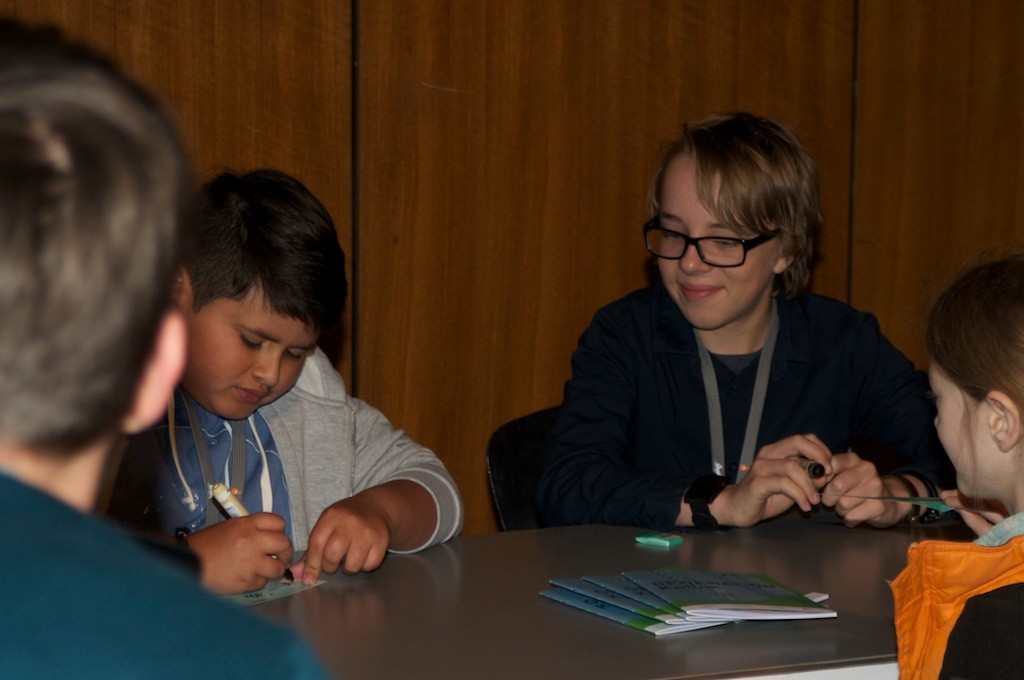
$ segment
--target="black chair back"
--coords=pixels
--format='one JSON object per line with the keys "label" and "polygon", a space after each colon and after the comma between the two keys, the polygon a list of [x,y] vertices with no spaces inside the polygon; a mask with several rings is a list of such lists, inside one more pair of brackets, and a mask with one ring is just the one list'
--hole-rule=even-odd
{"label": "black chair back", "polygon": [[487,453],[488,476],[500,526],[503,531],[536,528],[540,525],[536,503],[537,487],[546,463],[553,427],[560,407],[551,407],[518,418],[503,425],[495,431],[488,442]]}

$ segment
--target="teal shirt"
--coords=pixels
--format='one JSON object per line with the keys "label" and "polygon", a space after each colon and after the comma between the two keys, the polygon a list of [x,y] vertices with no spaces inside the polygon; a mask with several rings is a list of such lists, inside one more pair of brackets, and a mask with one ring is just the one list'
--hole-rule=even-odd
{"label": "teal shirt", "polygon": [[0,531],[4,548],[0,553],[0,577],[6,586],[0,601],[0,675],[6,678],[180,678],[213,677],[219,680],[267,678],[327,678],[325,670],[292,631],[261,619],[202,590],[187,571],[154,554],[126,534],[95,517],[84,515],[47,494],[0,473]]}

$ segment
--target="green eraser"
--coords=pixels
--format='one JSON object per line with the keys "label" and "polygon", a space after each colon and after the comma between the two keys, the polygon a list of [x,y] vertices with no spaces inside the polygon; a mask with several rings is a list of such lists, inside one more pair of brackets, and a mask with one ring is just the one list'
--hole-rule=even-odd
{"label": "green eraser", "polygon": [[683,538],[677,534],[654,532],[640,534],[635,537],[636,542],[645,545],[663,547],[674,547],[683,544]]}

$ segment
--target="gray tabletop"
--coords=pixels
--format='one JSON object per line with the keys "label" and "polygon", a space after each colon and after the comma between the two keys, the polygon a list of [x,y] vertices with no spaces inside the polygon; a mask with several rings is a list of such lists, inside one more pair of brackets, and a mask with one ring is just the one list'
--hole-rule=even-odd
{"label": "gray tabletop", "polygon": [[[887,584],[903,568],[908,544],[926,538],[970,538],[970,533],[956,520],[920,527],[846,528],[829,512],[806,518],[792,515],[750,528],[712,533],[687,533],[681,547],[666,549],[635,544],[636,528],[603,526],[569,527],[461,537],[416,555],[390,555],[376,572],[354,576],[334,575],[323,585],[254,608],[260,614],[298,629],[336,676],[350,678],[687,678],[801,671],[891,661],[895,658],[891,594]],[[657,568],[668,565],[710,570],[764,573],[795,589],[828,593],[839,618],[808,621],[747,622],[658,638],[538,596],[549,578],[618,573],[625,570]]]}

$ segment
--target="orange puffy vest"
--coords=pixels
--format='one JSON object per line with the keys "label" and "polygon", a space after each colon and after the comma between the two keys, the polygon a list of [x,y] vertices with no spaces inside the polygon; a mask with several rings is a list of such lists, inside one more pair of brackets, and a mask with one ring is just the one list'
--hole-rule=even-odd
{"label": "orange puffy vest", "polygon": [[988,547],[971,543],[931,540],[913,544],[908,548],[908,565],[890,584],[895,600],[895,622],[900,680],[928,680],[937,678],[941,668],[949,636],[968,599],[1008,585],[1024,582],[1024,536],[1019,536],[1002,546]]}

